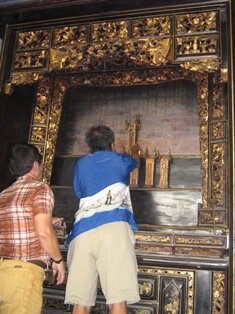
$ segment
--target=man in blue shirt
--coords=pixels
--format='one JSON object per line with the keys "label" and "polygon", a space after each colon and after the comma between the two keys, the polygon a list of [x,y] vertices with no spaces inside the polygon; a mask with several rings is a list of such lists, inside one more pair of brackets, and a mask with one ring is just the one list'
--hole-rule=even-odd
{"label": "man in blue shirt", "polygon": [[75,193],[79,200],[79,208],[75,216],[75,222],[67,241],[68,249],[68,263],[69,273],[67,282],[65,303],[74,304],[73,314],[88,314],[95,303],[98,277],[111,314],[127,314],[127,304],[139,302],[136,258],[134,248],[134,237],[133,230],[138,230],[134,219],[129,188],[129,173],[137,167],[137,162],[131,156],[114,152],[114,132],[106,126],[97,126],[91,128],[86,135],[86,141],[90,149],[91,153],[79,160],[75,167],[73,184]]}

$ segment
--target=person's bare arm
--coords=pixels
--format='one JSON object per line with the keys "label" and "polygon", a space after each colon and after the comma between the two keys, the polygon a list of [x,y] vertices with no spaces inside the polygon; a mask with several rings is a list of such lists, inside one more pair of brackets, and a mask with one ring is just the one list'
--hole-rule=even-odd
{"label": "person's bare arm", "polygon": [[[58,261],[62,258],[61,252],[60,252],[57,238],[53,229],[52,223],[52,219],[51,215],[47,214],[37,214],[34,218],[35,229],[38,236],[41,244],[43,248],[53,260]],[[63,261],[61,263],[57,264],[53,261],[52,267],[53,271],[53,275],[57,275],[57,284],[61,284],[64,280],[65,274],[65,269]]]}

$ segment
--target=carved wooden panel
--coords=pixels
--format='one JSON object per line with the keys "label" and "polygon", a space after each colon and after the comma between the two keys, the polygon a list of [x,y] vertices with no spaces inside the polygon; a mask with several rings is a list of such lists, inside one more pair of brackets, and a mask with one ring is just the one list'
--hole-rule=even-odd
{"label": "carved wooden panel", "polygon": [[160,290],[161,292],[160,301],[160,305],[161,313],[166,314],[171,313],[173,312],[177,314],[181,314],[185,313],[185,304],[187,304],[186,299],[185,290],[186,292],[186,284],[185,279],[173,277],[162,277],[161,280],[161,286]]}
{"label": "carved wooden panel", "polygon": [[[11,26],[12,30],[17,29],[17,33],[14,53],[12,57],[12,71],[10,77],[11,83],[15,74],[25,75],[21,72],[34,72],[41,73],[54,71],[58,72],[73,71],[80,72],[108,70],[135,69],[141,67],[153,67],[182,62],[183,66],[191,68],[195,61],[197,70],[210,71],[218,69],[221,55],[220,48],[220,10],[190,13],[181,13],[165,15],[148,14],[137,17],[131,16],[127,18],[109,19],[105,21],[85,22],[76,21],[56,22],[52,25],[44,23],[44,27],[32,24],[31,30],[27,25],[18,30],[16,26]],[[189,64],[188,57],[200,57],[198,65],[195,60]]]}

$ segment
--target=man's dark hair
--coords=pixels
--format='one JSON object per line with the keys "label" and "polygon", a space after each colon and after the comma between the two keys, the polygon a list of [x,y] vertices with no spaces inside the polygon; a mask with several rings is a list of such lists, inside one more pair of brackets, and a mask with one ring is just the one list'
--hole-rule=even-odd
{"label": "man's dark hair", "polygon": [[42,160],[42,156],[41,155],[36,147],[30,144],[16,144],[12,146],[10,154],[9,165],[9,170],[11,174],[17,177],[23,176],[25,174],[31,170],[35,161],[41,164]]}
{"label": "man's dark hair", "polygon": [[114,133],[109,127],[102,125],[98,125],[100,126],[95,126],[90,128],[86,134],[86,142],[88,145],[92,153],[97,151],[104,150],[112,150],[112,144],[113,144],[115,140]]}

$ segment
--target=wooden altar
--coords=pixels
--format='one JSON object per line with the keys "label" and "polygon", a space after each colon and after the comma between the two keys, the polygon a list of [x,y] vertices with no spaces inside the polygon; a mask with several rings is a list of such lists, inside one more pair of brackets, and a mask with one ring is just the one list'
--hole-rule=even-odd
{"label": "wooden altar", "polygon": [[[56,198],[55,215],[64,217],[69,232],[78,203],[72,191],[72,178],[75,161],[87,153],[84,143],[84,134],[88,127],[102,122],[115,130],[117,151],[128,151],[127,116],[132,124],[134,117],[138,114],[141,123],[136,140],[140,149],[140,169],[131,190],[135,215],[140,229],[136,234],[136,251],[139,269],[139,285],[141,300],[138,304],[129,307],[129,313],[142,314],[232,314],[233,285],[231,280],[233,272],[232,233],[232,171],[233,167],[232,152],[232,111],[231,62],[229,58],[230,40],[228,31],[231,8],[228,2],[209,1],[209,5],[196,1],[186,6],[183,2],[176,5],[168,3],[139,8],[125,7],[112,11],[107,3],[105,14],[92,0],[93,10],[85,7],[80,11],[81,1],[75,1],[74,12],[62,15],[63,8],[49,18],[42,18],[43,14],[34,21],[27,17],[21,23],[12,18],[5,31],[0,82],[4,96],[12,97],[18,87],[34,88],[31,122],[29,126],[28,141],[38,147],[43,155],[44,165],[44,180],[51,184]],[[63,304],[65,286],[56,287],[49,271],[45,283],[43,313],[70,313],[71,307]],[[92,313],[108,313],[101,289],[98,289],[97,303]],[[165,156],[167,160],[167,177],[163,181],[161,160]],[[61,248],[66,259],[66,250],[63,244],[63,235],[60,239]],[[148,161],[153,170],[148,170]]]}

